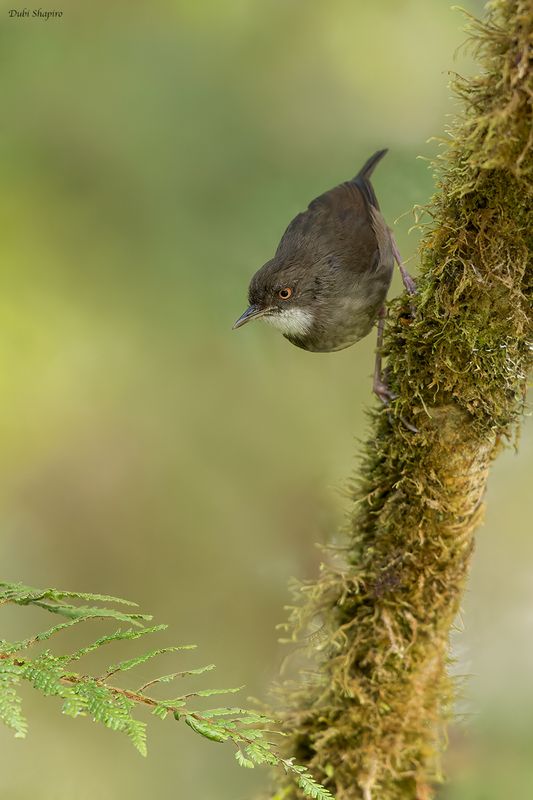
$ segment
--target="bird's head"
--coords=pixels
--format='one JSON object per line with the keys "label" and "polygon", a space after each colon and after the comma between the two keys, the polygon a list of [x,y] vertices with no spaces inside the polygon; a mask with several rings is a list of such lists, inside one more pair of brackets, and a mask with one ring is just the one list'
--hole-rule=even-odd
{"label": "bird's head", "polygon": [[287,337],[297,339],[303,338],[311,331],[315,318],[315,307],[320,286],[313,270],[306,269],[302,264],[286,263],[280,264],[274,259],[267,263],[256,272],[250,283],[248,297],[250,305],[234,324],[233,329],[238,328],[254,319],[262,319],[276,327]]}

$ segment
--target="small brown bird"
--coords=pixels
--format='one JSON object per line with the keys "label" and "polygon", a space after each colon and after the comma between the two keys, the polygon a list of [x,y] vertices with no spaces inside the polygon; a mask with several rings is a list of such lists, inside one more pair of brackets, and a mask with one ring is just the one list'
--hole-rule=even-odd
{"label": "small brown bird", "polygon": [[[415,293],[414,283],[403,267],[394,239],[382,215],[370,178],[375,166],[386,153],[385,149],[376,152],[353,179],[339,185],[313,200],[306,211],[297,215],[285,231],[273,258],[255,273],[249,285],[249,307],[233,325],[237,328],[254,319],[263,319],[279,329],[288,340],[298,347],[315,352],[328,352],[340,350],[352,345],[367,335],[379,319],[378,336],[382,331],[384,304],[391,281],[395,257],[398,262],[408,293]],[[377,364],[374,388],[382,400],[386,400],[386,388],[380,378]]]}

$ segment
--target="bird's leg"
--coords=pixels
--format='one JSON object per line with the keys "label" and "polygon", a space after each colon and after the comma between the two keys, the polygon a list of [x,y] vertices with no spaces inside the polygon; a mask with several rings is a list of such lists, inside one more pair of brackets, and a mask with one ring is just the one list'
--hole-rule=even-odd
{"label": "bird's leg", "polygon": [[399,267],[403,283],[408,294],[412,295],[416,294],[416,284],[404,265],[393,233],[391,231],[391,238],[393,254],[396,261]]}
{"label": "bird's leg", "polygon": [[383,376],[382,365],[382,349],[384,328],[387,315],[387,310],[383,305],[378,314],[376,351],[373,384],[373,391],[383,404],[387,406],[391,400],[395,399],[396,395],[391,392]]}
{"label": "bird's leg", "polygon": [[[390,401],[396,399],[397,395],[392,392],[387,383],[383,375],[382,364],[382,349],[384,328],[387,315],[387,311],[384,305],[378,312],[377,337],[375,363],[373,383],[373,391],[379,399],[386,407],[389,406]],[[410,423],[402,416],[400,416],[401,423],[409,430],[414,433],[419,433],[418,429]],[[390,411],[387,410],[389,421],[392,422]]]}

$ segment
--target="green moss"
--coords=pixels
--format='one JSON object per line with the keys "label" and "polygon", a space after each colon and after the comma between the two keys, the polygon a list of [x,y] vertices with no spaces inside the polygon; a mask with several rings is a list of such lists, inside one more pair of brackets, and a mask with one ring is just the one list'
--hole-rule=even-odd
{"label": "green moss", "polygon": [[[531,80],[527,71],[528,47],[533,27],[533,12],[527,0],[499,0],[488,5],[486,23],[471,20],[469,32],[484,71],[469,81],[457,79],[454,89],[464,102],[464,113],[451,130],[449,143],[437,162],[437,192],[428,210],[432,220],[421,245],[419,290],[413,317],[404,297],[392,302],[386,342],[389,381],[399,396],[390,409],[373,413],[372,430],[351,487],[353,502],[348,521],[348,549],[338,553],[334,564],[323,566],[318,581],[298,586],[288,625],[293,640],[305,641],[313,630],[310,669],[304,682],[281,689],[288,750],[336,794],[337,800],[428,800],[440,775],[439,760],[454,694],[447,670],[449,632],[459,606],[473,546],[473,534],[482,517],[482,500],[490,464],[502,438],[510,435],[521,415],[530,358],[527,342],[531,326],[531,172]],[[291,800],[301,795],[289,781],[278,795]],[[416,423],[418,433],[409,432],[400,417]]]}

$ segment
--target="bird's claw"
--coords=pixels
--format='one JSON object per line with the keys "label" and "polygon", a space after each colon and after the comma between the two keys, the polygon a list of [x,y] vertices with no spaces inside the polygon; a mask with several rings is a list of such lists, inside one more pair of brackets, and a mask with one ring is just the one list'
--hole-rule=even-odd
{"label": "bird's claw", "polygon": [[393,392],[387,385],[384,381],[378,379],[374,381],[373,387],[373,391],[379,399],[384,405],[388,405],[391,401],[397,399],[398,395]]}
{"label": "bird's claw", "polygon": [[417,292],[416,284],[414,280],[408,272],[404,269],[402,269],[402,279],[406,290],[408,294],[412,296],[416,294]]}
{"label": "bird's claw", "polygon": [[419,429],[414,425],[406,420],[405,417],[401,416],[399,418],[403,425],[410,431],[414,433],[419,433]]}
{"label": "bird's claw", "polygon": [[395,239],[393,234],[391,233],[393,256],[398,265],[404,286],[408,294],[413,297],[417,292],[416,283],[407,270],[404,265]]}
{"label": "bird's claw", "polygon": [[[392,418],[389,408],[390,402],[398,398],[398,395],[391,390],[383,380],[375,379],[373,386],[373,391],[386,408],[389,421],[392,423]],[[409,422],[401,415],[399,418],[402,424],[410,431],[417,434],[419,432],[418,428]]]}

